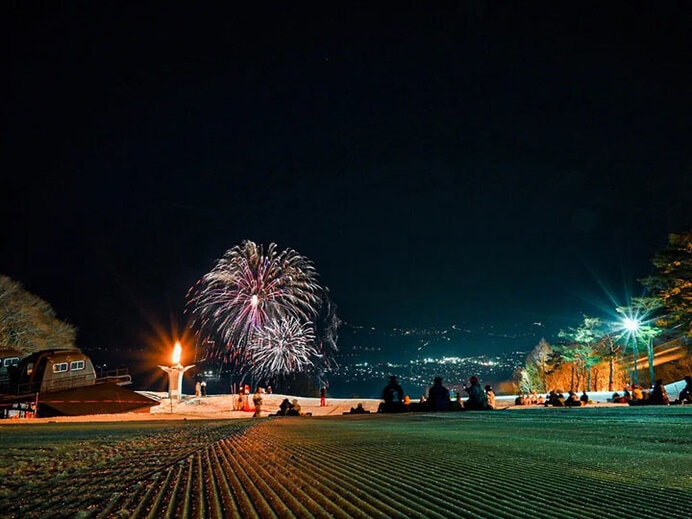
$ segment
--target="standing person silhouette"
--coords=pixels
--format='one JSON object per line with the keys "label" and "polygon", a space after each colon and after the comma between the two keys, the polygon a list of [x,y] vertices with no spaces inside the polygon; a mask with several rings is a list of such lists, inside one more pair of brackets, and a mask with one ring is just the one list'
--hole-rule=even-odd
{"label": "standing person silhouette", "polygon": [[255,407],[255,411],[253,415],[253,417],[260,417],[261,415],[261,409],[263,401],[261,393],[259,388],[258,388],[255,393],[253,397],[253,403]]}

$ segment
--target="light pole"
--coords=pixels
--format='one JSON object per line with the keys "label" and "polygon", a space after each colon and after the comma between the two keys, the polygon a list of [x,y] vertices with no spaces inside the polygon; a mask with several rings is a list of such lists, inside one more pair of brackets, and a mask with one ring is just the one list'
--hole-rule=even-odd
{"label": "light pole", "polygon": [[653,386],[655,379],[653,345],[653,339],[655,335],[660,332],[656,327],[644,324],[640,319],[628,317],[622,320],[624,328],[632,338],[633,342],[633,352],[634,356],[633,369],[633,383],[638,383],[637,356],[638,358],[638,343],[640,339],[645,340],[647,348],[647,355],[649,367],[649,383]]}
{"label": "light pole", "polygon": [[639,329],[640,325],[639,320],[627,317],[623,319],[623,326],[629,333],[633,340],[633,359],[632,380],[632,384],[638,384],[638,369],[637,365],[638,355],[638,338],[637,333]]}
{"label": "light pole", "polygon": [[650,386],[653,386],[655,383],[654,360],[653,347],[653,335],[649,335],[647,343],[647,352],[648,356],[649,368]]}

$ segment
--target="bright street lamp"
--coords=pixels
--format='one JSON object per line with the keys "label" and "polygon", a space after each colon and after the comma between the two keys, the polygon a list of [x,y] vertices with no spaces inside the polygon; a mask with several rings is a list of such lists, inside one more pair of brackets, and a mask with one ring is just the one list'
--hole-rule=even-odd
{"label": "bright street lamp", "polygon": [[625,329],[633,333],[636,333],[640,326],[640,324],[638,320],[634,319],[628,317],[628,318],[623,319],[623,325]]}
{"label": "bright street lamp", "polygon": [[633,363],[632,384],[638,384],[638,370],[637,366],[638,356],[638,344],[641,337],[647,340],[647,352],[649,367],[649,372],[650,384],[653,384],[655,379],[653,351],[653,337],[655,334],[655,328],[643,324],[639,318],[626,317],[622,319],[622,327],[626,330],[633,341]]}
{"label": "bright street lamp", "polygon": [[632,384],[638,384],[638,338],[637,333],[639,329],[639,320],[627,317],[622,320],[623,328],[628,331],[628,335],[632,337],[633,344],[632,350],[633,352]]}

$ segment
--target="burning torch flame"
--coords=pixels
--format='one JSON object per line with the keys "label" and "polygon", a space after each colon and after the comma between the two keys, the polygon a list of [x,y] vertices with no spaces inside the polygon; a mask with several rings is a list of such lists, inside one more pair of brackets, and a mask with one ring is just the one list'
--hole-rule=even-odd
{"label": "burning torch flame", "polygon": [[173,354],[172,357],[172,361],[174,365],[179,365],[180,363],[181,354],[182,350],[180,342],[176,342],[174,346]]}

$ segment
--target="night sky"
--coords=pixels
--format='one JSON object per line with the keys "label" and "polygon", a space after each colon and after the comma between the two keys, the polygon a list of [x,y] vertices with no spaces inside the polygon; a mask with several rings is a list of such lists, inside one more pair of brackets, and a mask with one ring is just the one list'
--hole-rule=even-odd
{"label": "night sky", "polygon": [[375,6],[370,2],[270,2],[251,10],[237,2],[201,7],[193,3],[3,3],[2,176],[0,191],[0,270],[52,304],[60,317],[79,328],[77,346],[138,347],[155,328],[184,327],[185,292],[228,249],[246,239],[295,249],[312,260],[345,321],[366,325],[406,327],[460,325],[506,329],[546,322],[546,335],[610,305],[609,292],[622,304],[627,294],[641,295],[637,279],[649,274],[651,256],[666,243],[668,233],[692,229],[692,9],[688,2],[635,2],[557,5],[539,2],[478,2]]}

